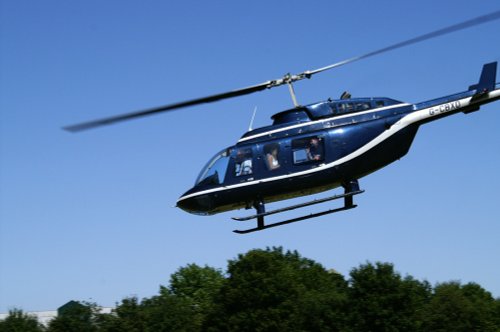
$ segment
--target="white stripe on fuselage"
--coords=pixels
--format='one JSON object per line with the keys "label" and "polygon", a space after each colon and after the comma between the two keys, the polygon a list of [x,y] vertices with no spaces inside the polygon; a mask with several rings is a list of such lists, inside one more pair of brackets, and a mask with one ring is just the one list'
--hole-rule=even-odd
{"label": "white stripe on fuselage", "polygon": [[350,117],[383,111],[389,109],[403,107],[411,104],[405,103],[400,103],[398,104],[369,110],[355,113],[350,113],[345,115],[313,121],[300,123],[282,128],[276,129],[246,137],[240,139],[237,143],[244,142],[256,138],[288,130],[316,124],[334,120],[337,120]]}
{"label": "white stripe on fuselage", "polygon": [[[471,105],[471,97],[461,99],[445,103],[415,111],[407,115],[402,118],[388,129],[363,146],[349,154],[328,164],[322,164],[315,168],[290,174],[257,180],[226,186],[206,190],[187,195],[179,198],[178,202],[189,198],[220,191],[248,186],[256,184],[270,182],[309,174],[322,171],[339,165],[354,159],[360,156],[383,142],[401,130],[413,124],[435,117],[464,108]],[[500,96],[500,88],[489,93],[488,99]],[[451,104],[459,102],[460,108],[453,108]],[[442,108],[443,105],[449,105]],[[311,122],[306,123],[311,125]]]}

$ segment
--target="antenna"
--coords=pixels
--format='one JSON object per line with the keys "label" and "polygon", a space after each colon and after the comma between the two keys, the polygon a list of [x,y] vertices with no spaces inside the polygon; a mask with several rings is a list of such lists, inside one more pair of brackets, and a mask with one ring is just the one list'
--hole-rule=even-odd
{"label": "antenna", "polygon": [[257,106],[255,106],[254,109],[253,114],[251,118],[250,124],[248,130],[248,131],[252,131],[254,129],[252,128],[256,113],[257,109]]}

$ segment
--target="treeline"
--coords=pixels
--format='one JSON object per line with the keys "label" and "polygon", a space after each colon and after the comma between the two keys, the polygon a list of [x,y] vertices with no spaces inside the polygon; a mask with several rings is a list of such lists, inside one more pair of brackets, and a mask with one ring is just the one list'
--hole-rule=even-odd
{"label": "treeline", "polygon": [[0,331],[47,331],[51,332],[92,331],[156,331],[392,331],[500,331],[500,299],[494,299],[491,294],[475,283],[446,282],[432,286],[426,281],[419,281],[410,276],[401,276],[390,263],[366,263],[352,270],[347,279],[333,270],[328,270],[315,261],[305,258],[295,251],[285,251],[281,248],[269,248],[265,250],[253,250],[229,261],[226,272],[210,267],[191,264],[181,268],[171,276],[169,286],[161,286],[158,294],[149,298],[140,299],[133,297],[122,299],[112,314],[101,314],[96,304],[84,302],[63,311],[44,328],[35,319],[18,310],[11,311],[10,315],[0,323]]}

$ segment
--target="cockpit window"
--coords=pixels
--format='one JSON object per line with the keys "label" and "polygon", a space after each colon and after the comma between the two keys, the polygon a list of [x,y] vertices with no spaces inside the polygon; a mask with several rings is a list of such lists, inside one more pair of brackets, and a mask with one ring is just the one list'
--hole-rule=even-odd
{"label": "cockpit window", "polygon": [[229,153],[228,149],[224,149],[224,150],[215,155],[206,165],[202,170],[196,181],[196,185],[205,184],[219,184],[224,182],[224,180],[229,160]]}

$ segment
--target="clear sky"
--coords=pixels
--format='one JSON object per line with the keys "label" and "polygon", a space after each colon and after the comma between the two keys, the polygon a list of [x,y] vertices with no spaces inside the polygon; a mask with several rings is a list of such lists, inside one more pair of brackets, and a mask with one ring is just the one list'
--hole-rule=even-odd
{"label": "clear sky", "polygon": [[[175,270],[190,263],[225,268],[227,260],[256,247],[283,246],[347,275],[352,268],[368,261],[392,262],[398,271],[433,283],[454,280],[477,282],[496,297],[500,297],[500,175],[500,101],[469,115],[460,114],[422,126],[407,157],[359,181],[366,193],[356,197],[358,209],[248,235],[235,235],[231,230],[247,226],[230,221],[230,217],[251,213],[243,210],[206,217],[193,216],[173,207],[181,193],[190,188],[203,165],[217,151],[236,142],[247,128],[255,105],[258,109],[255,126],[267,125],[272,114],[292,106],[286,87],[76,134],[60,130],[64,125],[223,92],[323,66],[500,9],[498,0],[470,1],[249,1],[14,1],[0,0],[0,313],[17,306],[25,310],[52,310],[70,300],[94,301],[107,307],[127,296],[152,297]],[[338,97],[346,89],[354,96],[385,96],[413,103],[465,90],[477,81],[483,63],[500,60],[500,20],[315,75],[314,79],[297,83],[295,87],[300,104]],[[301,212],[310,213],[322,207],[313,207]]]}

